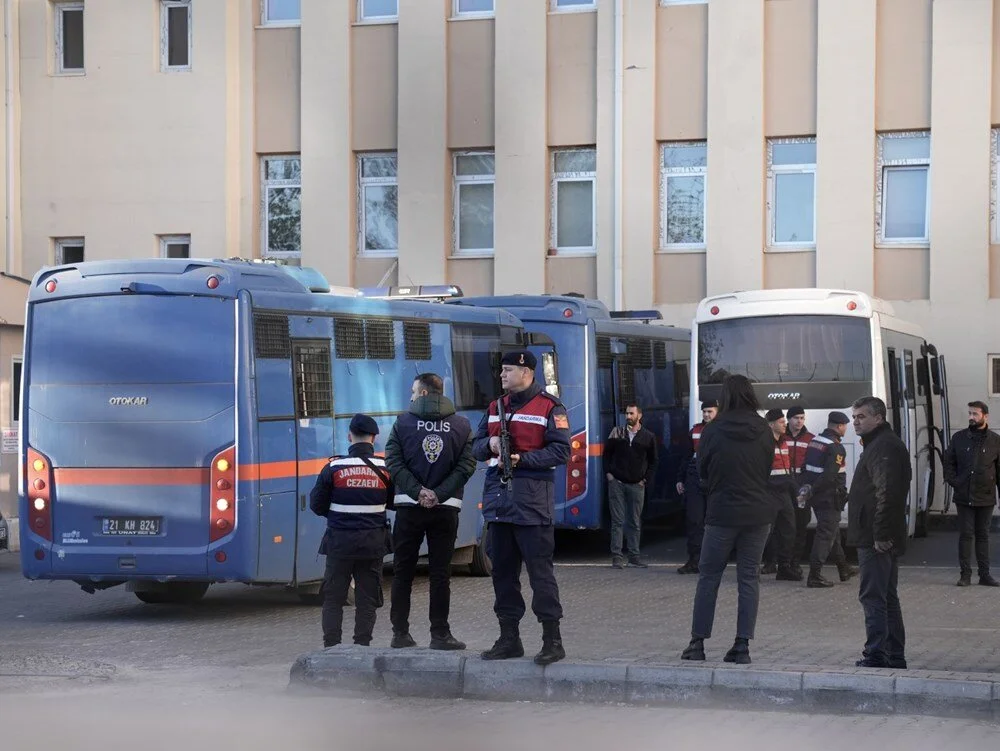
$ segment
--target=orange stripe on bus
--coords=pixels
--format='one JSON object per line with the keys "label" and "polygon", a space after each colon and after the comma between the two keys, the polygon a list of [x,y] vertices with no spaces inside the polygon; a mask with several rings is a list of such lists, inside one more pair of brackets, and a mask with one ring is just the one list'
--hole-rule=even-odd
{"label": "orange stripe on bus", "polygon": [[208,484],[211,471],[207,468],[55,468],[54,473],[54,481],[57,486],[62,485],[179,485]]}

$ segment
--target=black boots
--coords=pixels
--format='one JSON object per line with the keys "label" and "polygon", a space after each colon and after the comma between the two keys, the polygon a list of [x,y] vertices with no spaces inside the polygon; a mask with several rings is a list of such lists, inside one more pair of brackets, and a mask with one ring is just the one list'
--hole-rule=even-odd
{"label": "black boots", "polygon": [[481,653],[481,659],[486,660],[498,660],[524,657],[524,650],[519,635],[518,625],[514,623],[508,623],[500,622],[501,634],[492,648]]}
{"label": "black boots", "polygon": [[809,574],[805,585],[809,588],[827,588],[835,586],[834,583],[826,579],[822,575],[822,566],[811,566]]}
{"label": "black boots", "polygon": [[546,621],[542,623],[543,627],[543,645],[541,651],[534,657],[534,662],[539,665],[546,665],[551,664],[565,658],[566,654],[562,644],[561,636],[558,621]]}
{"label": "black boots", "polygon": [[779,564],[777,568],[777,572],[776,581],[793,581],[797,582],[803,580],[803,573],[801,569],[787,563],[785,564]]}
{"label": "black boots", "polygon": [[394,633],[391,642],[391,647],[395,649],[416,647],[416,642],[408,632],[403,633]]}
{"label": "black boots", "polygon": [[429,649],[452,651],[460,651],[466,649],[466,644],[458,640],[449,632],[443,635],[433,635],[429,644]]}
{"label": "black boots", "polygon": [[682,566],[677,569],[677,574],[698,574],[699,572],[698,559],[694,557],[689,557],[688,561]]}
{"label": "black boots", "polygon": [[724,662],[739,664],[750,664],[751,662],[747,638],[737,637],[732,648],[727,653],[724,658]]}
{"label": "black boots", "polygon": [[846,582],[858,574],[858,569],[846,563],[837,565],[839,577],[841,582]]}
{"label": "black boots", "polygon": [[692,637],[688,647],[682,652],[681,659],[693,661],[705,661],[704,640],[698,637]]}

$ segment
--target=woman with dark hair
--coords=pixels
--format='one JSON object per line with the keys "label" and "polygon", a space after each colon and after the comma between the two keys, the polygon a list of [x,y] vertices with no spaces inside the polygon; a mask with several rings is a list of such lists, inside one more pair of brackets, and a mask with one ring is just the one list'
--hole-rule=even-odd
{"label": "woman with dark hair", "polygon": [[735,644],[724,657],[726,662],[745,664],[751,663],[748,642],[753,638],[759,603],[759,568],[774,512],[774,502],[768,484],[774,455],[775,441],[771,428],[758,413],[759,406],[751,382],[742,375],[730,375],[723,380],[719,415],[703,431],[698,453],[699,475],[707,490],[705,529],[699,565],[699,577],[693,610],[691,642],[681,655],[684,660],[705,660],[704,640],[711,637],[719,586],[731,553],[735,549],[737,557],[738,612]]}

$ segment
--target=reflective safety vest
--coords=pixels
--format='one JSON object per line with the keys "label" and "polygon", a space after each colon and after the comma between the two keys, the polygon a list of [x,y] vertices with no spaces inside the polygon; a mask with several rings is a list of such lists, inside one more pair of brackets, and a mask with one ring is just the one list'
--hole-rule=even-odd
{"label": "reflective safety vest", "polygon": [[789,448],[788,443],[784,437],[776,441],[774,452],[774,456],[770,473],[771,477],[788,476],[792,474],[789,455]]}
{"label": "reflective safety vest", "polygon": [[388,471],[384,469],[384,460],[376,456],[369,457],[369,461],[385,473],[384,479],[361,458],[349,457],[334,457],[328,464],[332,486],[332,500],[327,518],[329,528],[337,530],[380,529],[386,526],[386,507],[389,487],[386,482]]}

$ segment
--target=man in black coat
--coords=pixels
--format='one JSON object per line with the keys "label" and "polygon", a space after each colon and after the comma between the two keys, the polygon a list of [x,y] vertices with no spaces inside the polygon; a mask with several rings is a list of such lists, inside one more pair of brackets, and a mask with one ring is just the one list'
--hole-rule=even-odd
{"label": "man in black coat", "polygon": [[642,411],[636,403],[626,405],[626,425],[613,428],[604,446],[603,459],[607,477],[609,506],[611,513],[611,542],[612,566],[617,569],[624,568],[625,560],[622,555],[623,535],[628,556],[628,566],[639,568],[648,568],[640,557],[641,518],[647,489],[651,488],[657,465],[657,453],[656,438],[652,432],[642,426]]}
{"label": "man in black coat", "polygon": [[905,631],[898,593],[898,556],[904,552],[908,534],[906,514],[912,471],[908,449],[886,421],[886,405],[880,398],[869,396],[858,400],[853,406],[853,420],[855,431],[862,441],[863,451],[855,469],[848,499],[848,544],[857,547],[860,567],[859,599],[865,613],[866,644],[857,666],[905,668]]}
{"label": "man in black coat", "polygon": [[961,573],[958,586],[970,586],[972,573],[971,564],[972,543],[974,538],[980,586],[1000,587],[1000,583],[990,574],[989,535],[992,515],[997,499],[997,489],[1000,484],[1000,437],[989,429],[989,407],[980,400],[968,403],[969,428],[955,434],[944,457],[944,473],[946,482],[954,488],[953,498],[958,512],[959,534],[959,560]]}

